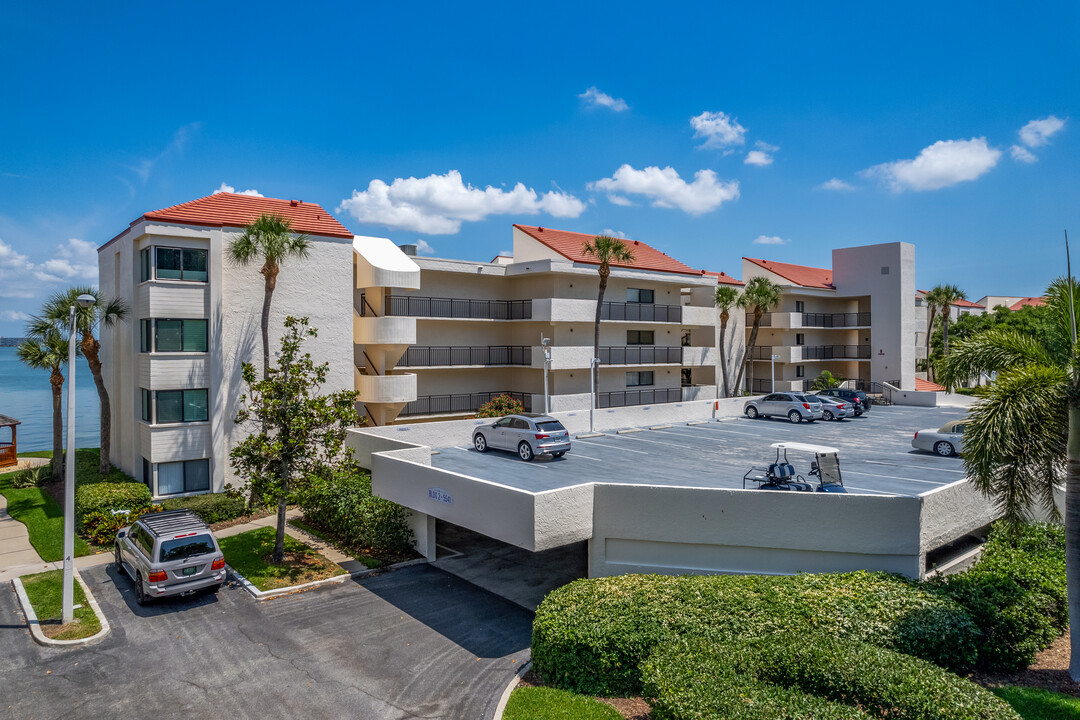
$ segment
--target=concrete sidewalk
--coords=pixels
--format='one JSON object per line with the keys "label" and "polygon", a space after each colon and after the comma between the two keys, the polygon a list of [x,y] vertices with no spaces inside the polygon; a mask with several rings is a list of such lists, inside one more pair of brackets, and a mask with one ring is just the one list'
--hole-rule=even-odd
{"label": "concrete sidewalk", "polygon": [[29,541],[29,534],[25,525],[8,514],[6,498],[0,494],[0,581],[10,579],[5,576],[5,571],[9,568],[26,566],[37,567],[45,564]]}

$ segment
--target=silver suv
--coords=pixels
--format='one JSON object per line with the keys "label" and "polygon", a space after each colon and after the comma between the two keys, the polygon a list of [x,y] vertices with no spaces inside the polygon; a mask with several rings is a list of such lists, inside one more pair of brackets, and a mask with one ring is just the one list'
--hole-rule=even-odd
{"label": "silver suv", "polygon": [[190,594],[203,589],[216,592],[226,580],[224,557],[209,526],[190,510],[174,510],[145,515],[131,525],[118,531],[115,543],[115,564],[118,571],[127,573],[135,582],[136,601],[140,606],[155,598]]}
{"label": "silver suv", "polygon": [[549,454],[556,458],[563,456],[571,447],[568,431],[559,421],[549,415],[530,413],[505,416],[492,424],[479,426],[473,433],[473,445],[478,452],[486,452],[489,448],[515,451],[522,460],[531,461],[536,455]]}
{"label": "silver suv", "polygon": [[751,399],[744,404],[744,412],[748,418],[754,419],[758,417],[785,416],[793,423],[798,423],[804,421],[811,422],[823,418],[823,405],[815,396],[790,392],[770,393],[762,398]]}

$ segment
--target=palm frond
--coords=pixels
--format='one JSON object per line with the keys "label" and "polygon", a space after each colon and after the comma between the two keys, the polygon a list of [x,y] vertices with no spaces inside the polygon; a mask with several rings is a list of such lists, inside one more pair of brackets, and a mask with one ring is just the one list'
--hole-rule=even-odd
{"label": "palm frond", "polygon": [[1049,366],[1055,364],[1044,345],[1035,338],[1010,328],[996,327],[955,343],[950,350],[950,354],[940,360],[937,380],[951,391],[962,383],[983,373],[999,372],[1014,367],[1031,364]]}
{"label": "palm frond", "polygon": [[260,258],[267,264],[279,264],[291,257],[306,258],[311,247],[310,237],[305,234],[295,234],[288,220],[276,214],[263,214],[246,226],[240,234],[229,244],[227,255],[230,260],[239,265],[245,265]]}
{"label": "palm frond", "polygon": [[622,239],[600,235],[595,237],[590,241],[585,241],[583,248],[583,254],[595,257],[597,261],[604,265],[612,263],[622,263],[627,264],[635,262],[632,250]]}
{"label": "palm frond", "polygon": [[753,311],[770,312],[780,303],[783,291],[781,286],[764,277],[758,276],[747,281],[738,302],[740,306]]}
{"label": "palm frond", "polygon": [[724,311],[729,311],[737,303],[740,293],[737,289],[729,285],[721,285],[715,290],[714,297],[714,305]]}

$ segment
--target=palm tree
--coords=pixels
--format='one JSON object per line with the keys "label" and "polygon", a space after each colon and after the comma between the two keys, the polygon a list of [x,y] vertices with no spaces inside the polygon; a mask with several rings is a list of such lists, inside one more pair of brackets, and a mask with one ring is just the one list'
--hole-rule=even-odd
{"label": "palm tree", "polygon": [[834,375],[828,370],[823,370],[815,379],[812,385],[812,389],[816,391],[825,390],[841,387],[845,380],[843,377]]}
{"label": "palm tree", "polygon": [[746,363],[751,362],[751,390],[752,388],[752,367],[753,359],[752,355],[756,342],[762,316],[780,303],[783,291],[782,287],[765,277],[759,276],[747,281],[742,294],[737,301],[738,306],[753,313],[752,329],[747,343],[744,361],[740,368],[735,385],[736,392],[740,388]]}
{"label": "palm tree", "polygon": [[951,315],[951,307],[956,301],[965,299],[965,292],[955,285],[946,284],[935,287],[933,291],[940,291],[941,295],[942,305],[943,345],[943,355],[947,356],[949,353],[949,343],[948,332]]}
{"label": "palm tree", "polygon": [[[104,300],[97,289],[90,287],[72,287],[54,294],[48,299],[43,307],[42,319],[50,323],[62,334],[68,333],[70,308],[76,307],[76,328],[80,335],[80,350],[85,357],[94,380],[99,398],[100,410],[99,459],[99,474],[108,474],[111,469],[111,408],[110,399],[104,383],[99,353],[100,343],[94,334],[96,329],[111,326],[126,319],[129,309],[123,299],[115,298]],[[82,294],[92,295],[96,301],[93,306],[85,308],[78,304],[77,299]]]}
{"label": "palm tree", "polygon": [[254,261],[262,260],[263,264],[259,272],[264,276],[265,285],[261,321],[263,353],[263,378],[267,378],[269,370],[269,318],[271,301],[281,264],[289,258],[305,259],[312,244],[306,234],[294,234],[289,221],[275,214],[263,214],[244,228],[241,234],[231,242],[228,248],[228,258],[243,267]]}
{"label": "palm tree", "polygon": [[[590,241],[585,242],[583,249],[585,255],[594,257],[598,262],[599,286],[594,325],[594,358],[599,358],[600,336],[600,324],[603,300],[610,274],[610,263],[617,263],[628,264],[634,261],[633,253],[623,240],[609,236],[597,235]],[[597,368],[596,381],[594,385],[592,402],[593,408],[597,406],[599,379],[599,373]]]}
{"label": "palm tree", "polygon": [[719,347],[722,375],[723,397],[731,397],[728,376],[726,352],[726,331],[730,316],[731,309],[737,305],[740,293],[737,289],[729,285],[722,285],[716,288],[714,296],[714,304],[720,311],[720,326]]}
{"label": "palm tree", "polygon": [[945,294],[942,290],[943,286],[939,285],[924,294],[924,299],[928,312],[928,320],[926,336],[927,360],[927,370],[931,380],[935,380],[935,373],[929,361],[932,353],[931,340],[933,329],[933,325],[937,314],[941,309],[945,303]]}
{"label": "palm tree", "polygon": [[979,373],[998,373],[970,412],[964,440],[964,462],[970,481],[986,496],[994,501],[1006,521],[1015,524],[1029,517],[1030,509],[1037,502],[1056,516],[1053,496],[1054,484],[1066,481],[1065,515],[1067,580],[1071,645],[1070,676],[1080,682],[1080,359],[1072,329],[1080,299],[1072,279],[1058,278],[1047,291],[1047,303],[1054,321],[1050,342],[1004,327],[995,327],[958,342],[941,363],[940,381],[950,390]]}
{"label": "palm tree", "polygon": [[53,481],[60,481],[64,478],[63,467],[63,424],[62,393],[64,378],[61,368],[68,362],[68,342],[55,327],[43,319],[34,318],[30,327],[29,337],[16,347],[16,356],[24,364],[32,368],[49,371],[52,390],[53,422],[53,455],[51,463],[51,475]]}

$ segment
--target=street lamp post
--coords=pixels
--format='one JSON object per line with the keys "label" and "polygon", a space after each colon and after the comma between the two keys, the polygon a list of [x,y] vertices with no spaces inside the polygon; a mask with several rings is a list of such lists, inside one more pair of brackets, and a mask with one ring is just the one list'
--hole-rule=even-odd
{"label": "street lamp post", "polygon": [[594,411],[598,400],[598,396],[596,390],[596,375],[601,358],[594,357],[590,359],[590,433],[594,432]]}
{"label": "street lamp post", "polygon": [[777,354],[772,354],[770,364],[771,387],[770,392],[775,392],[775,360],[780,358],[781,356]]}
{"label": "street lamp post", "polygon": [[545,413],[550,415],[549,375],[549,371],[551,363],[551,358],[550,339],[543,336],[543,332],[541,332],[541,342],[544,355],[544,385]]}
{"label": "street lamp post", "polygon": [[[65,460],[65,480],[64,527],[63,547],[64,555],[62,594],[62,623],[67,624],[73,621],[73,583],[75,469],[75,384],[76,362],[76,305],[71,305],[69,313],[68,357],[67,438]],[[93,295],[83,294],[77,297],[78,306],[85,309],[94,305],[96,301]]]}

